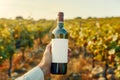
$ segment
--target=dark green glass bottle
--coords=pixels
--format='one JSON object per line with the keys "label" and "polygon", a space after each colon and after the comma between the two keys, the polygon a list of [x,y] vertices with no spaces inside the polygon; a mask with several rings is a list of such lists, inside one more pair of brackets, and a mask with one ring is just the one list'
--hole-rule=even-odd
{"label": "dark green glass bottle", "polygon": [[52,57],[51,72],[53,74],[66,74],[67,70],[68,55],[68,32],[65,30],[64,25],[64,13],[63,12],[59,12],[58,15],[58,20],[57,27],[53,30],[52,35]]}

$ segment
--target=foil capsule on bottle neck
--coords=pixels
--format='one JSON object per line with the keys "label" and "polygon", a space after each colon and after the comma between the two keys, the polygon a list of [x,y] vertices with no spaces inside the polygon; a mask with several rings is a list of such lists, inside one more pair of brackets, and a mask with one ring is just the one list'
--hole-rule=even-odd
{"label": "foil capsule on bottle neck", "polygon": [[59,12],[58,15],[58,21],[63,22],[64,20],[64,13],[63,12]]}

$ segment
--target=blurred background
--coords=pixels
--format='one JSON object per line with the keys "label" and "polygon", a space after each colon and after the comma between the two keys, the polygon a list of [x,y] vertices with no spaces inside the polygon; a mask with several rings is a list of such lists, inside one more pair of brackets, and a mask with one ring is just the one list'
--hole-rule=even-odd
{"label": "blurred background", "polygon": [[69,47],[70,47],[72,51],[72,55],[70,60],[68,64],[68,70],[66,75],[49,75],[45,76],[46,80],[120,80],[120,9],[119,0],[89,0],[91,1],[85,0],[33,0],[19,0],[21,1],[15,0],[0,0],[0,80],[13,80],[19,76],[23,75],[23,74],[31,69],[39,63],[42,57],[44,50],[46,46],[51,40],[51,35],[52,30],[56,27],[57,23],[56,18],[57,20],[57,13],[60,11],[64,12],[65,16],[64,17],[65,19],[64,24],[65,28],[69,33]]}

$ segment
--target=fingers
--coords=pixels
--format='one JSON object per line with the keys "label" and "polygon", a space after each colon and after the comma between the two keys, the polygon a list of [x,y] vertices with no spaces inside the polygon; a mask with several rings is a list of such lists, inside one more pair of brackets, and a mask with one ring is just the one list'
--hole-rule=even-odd
{"label": "fingers", "polygon": [[51,41],[46,47],[45,52],[50,53],[51,53]]}
{"label": "fingers", "polygon": [[68,57],[71,57],[72,55],[70,47],[68,50]]}
{"label": "fingers", "polygon": [[68,63],[70,60],[70,58],[72,55],[70,47],[68,50]]}

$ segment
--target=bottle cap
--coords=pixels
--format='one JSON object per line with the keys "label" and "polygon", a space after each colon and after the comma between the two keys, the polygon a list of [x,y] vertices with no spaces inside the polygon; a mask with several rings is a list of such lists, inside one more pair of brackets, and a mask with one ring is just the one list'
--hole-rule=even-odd
{"label": "bottle cap", "polygon": [[64,13],[63,12],[59,12],[58,15],[58,21],[63,21],[64,19]]}
{"label": "bottle cap", "polygon": [[59,16],[64,16],[64,13],[63,12],[59,12],[58,15]]}

